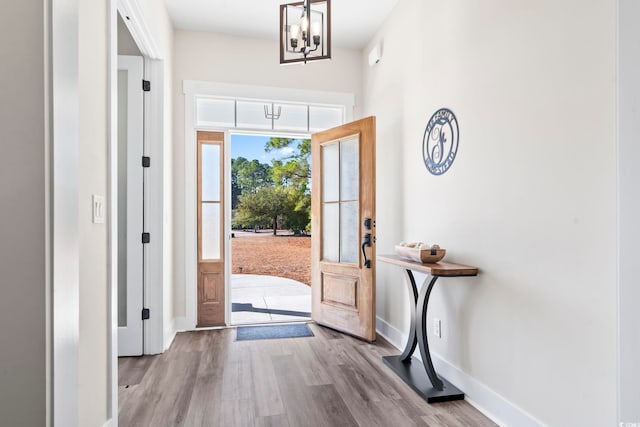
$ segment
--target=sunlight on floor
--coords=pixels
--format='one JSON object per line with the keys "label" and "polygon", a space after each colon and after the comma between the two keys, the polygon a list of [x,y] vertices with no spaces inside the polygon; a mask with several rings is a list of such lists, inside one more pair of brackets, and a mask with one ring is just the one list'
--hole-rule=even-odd
{"label": "sunlight on floor", "polygon": [[311,311],[311,287],[291,279],[272,276],[239,274],[233,274],[231,295],[232,301],[232,310],[231,321],[232,325],[243,324],[284,322],[309,320]]}

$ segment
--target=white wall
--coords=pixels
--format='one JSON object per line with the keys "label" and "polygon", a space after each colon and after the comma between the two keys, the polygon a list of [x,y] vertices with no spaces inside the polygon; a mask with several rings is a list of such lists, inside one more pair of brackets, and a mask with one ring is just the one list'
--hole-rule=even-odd
{"label": "white wall", "polygon": [[[0,19],[0,127],[2,131],[2,155],[0,159],[0,257],[0,324],[4,325],[0,334],[0,411],[3,425],[44,426],[46,417],[46,316],[45,285],[46,281],[45,218],[45,134],[45,30],[43,26],[45,3],[31,1],[6,4]],[[20,76],[21,85],[16,80],[16,76]]]}
{"label": "white wall", "polygon": [[640,3],[630,0],[619,0],[619,78],[618,82],[619,142],[618,156],[619,160],[619,260],[619,379],[620,383],[619,396],[619,421],[627,423],[640,423],[640,405],[638,387],[640,383],[640,343],[638,305],[640,298],[640,288],[637,283],[640,273],[639,256],[640,228],[639,224],[640,212],[640,170],[638,166],[640,159],[640,146],[638,142],[640,135],[640,42]]}
{"label": "white wall", "polygon": [[[616,132],[615,99],[616,6],[612,1],[547,0],[539,2],[401,0],[373,42],[384,39],[383,62],[364,71],[364,113],[378,116],[378,253],[390,252],[400,240],[420,240],[439,244],[448,250],[447,260],[481,267],[478,278],[441,279],[434,292],[428,325],[434,315],[443,320],[443,340],[432,340],[433,350],[446,360],[542,422],[554,426],[607,426],[616,422]],[[451,170],[439,178],[428,173],[421,156],[423,131],[431,114],[440,107],[450,107],[460,122],[460,146]],[[378,315],[394,327],[407,331],[407,301],[405,288],[398,281],[403,271],[378,263]],[[361,61],[366,64],[366,48]]]}
{"label": "white wall", "polygon": [[184,198],[185,175],[184,164],[184,99],[182,81],[191,80],[311,90],[352,93],[356,95],[356,112],[361,104],[361,67],[359,51],[332,48],[333,60],[314,63],[284,66],[279,65],[279,48],[277,42],[200,32],[176,31],[174,46],[174,142],[173,151],[169,157],[173,159],[174,177],[173,181],[174,201],[174,244],[174,311],[176,317],[185,316],[185,286],[184,253],[185,249]]}

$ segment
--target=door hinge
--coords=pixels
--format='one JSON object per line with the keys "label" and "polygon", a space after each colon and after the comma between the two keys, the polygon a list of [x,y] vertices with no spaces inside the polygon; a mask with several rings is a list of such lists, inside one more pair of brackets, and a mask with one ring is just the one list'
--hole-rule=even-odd
{"label": "door hinge", "polygon": [[149,92],[151,89],[151,82],[143,79],[142,82],[142,87],[144,92]]}
{"label": "door hinge", "polygon": [[142,233],[142,242],[143,244],[147,244],[150,243],[150,233],[146,232]]}
{"label": "door hinge", "polygon": [[148,156],[143,156],[142,159],[142,167],[145,168],[149,168],[151,164],[151,158]]}
{"label": "door hinge", "polygon": [[150,309],[148,308],[143,308],[142,311],[142,320],[146,320],[150,319]]}

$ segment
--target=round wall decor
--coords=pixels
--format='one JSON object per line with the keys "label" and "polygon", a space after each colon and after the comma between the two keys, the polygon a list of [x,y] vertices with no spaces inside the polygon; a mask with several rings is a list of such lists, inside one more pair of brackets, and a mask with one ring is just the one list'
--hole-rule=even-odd
{"label": "round wall decor", "polygon": [[446,108],[441,108],[434,113],[427,124],[423,138],[423,157],[427,170],[434,175],[442,175],[450,168],[454,161],[457,153],[459,138],[459,132],[458,123],[456,117],[452,111]]}

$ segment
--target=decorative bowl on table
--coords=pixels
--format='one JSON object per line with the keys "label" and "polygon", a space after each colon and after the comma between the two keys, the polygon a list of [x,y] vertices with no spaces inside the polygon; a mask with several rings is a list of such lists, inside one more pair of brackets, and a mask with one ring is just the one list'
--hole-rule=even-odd
{"label": "decorative bowl on table", "polygon": [[405,258],[422,263],[435,263],[443,259],[446,253],[446,249],[442,249],[437,245],[431,245],[431,246],[420,243],[407,243],[403,242],[395,246],[395,250],[396,254]]}

